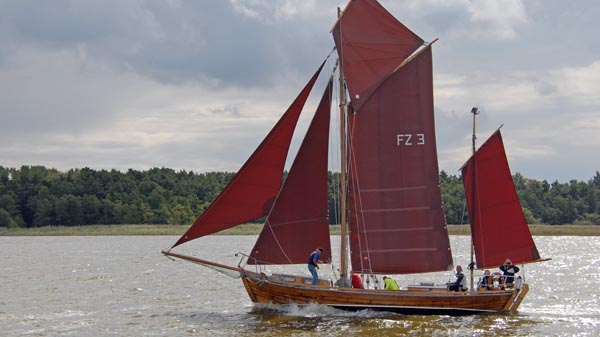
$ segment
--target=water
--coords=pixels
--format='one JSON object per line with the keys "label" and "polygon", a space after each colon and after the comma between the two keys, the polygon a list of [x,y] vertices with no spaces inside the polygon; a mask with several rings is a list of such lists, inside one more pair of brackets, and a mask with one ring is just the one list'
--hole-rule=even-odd
{"label": "water", "polygon": [[[531,288],[517,315],[484,315],[460,317],[438,316],[410,316],[366,311],[354,313],[341,311],[318,305],[300,308],[294,306],[278,307],[254,307],[250,301],[240,281],[206,268],[182,261],[171,261],[158,252],[175,242],[175,237],[0,237],[0,333],[4,336],[323,336],[485,336],[600,336],[600,237],[535,237],[541,255],[552,257],[553,261],[525,266],[525,277]],[[249,251],[256,236],[214,236],[186,244],[180,251],[235,265],[238,260],[233,254],[239,251]],[[456,263],[466,264],[467,237],[452,237]],[[437,283],[453,278],[451,273],[433,276]],[[320,269],[321,276],[331,276],[332,270]],[[415,281],[397,277],[400,285]],[[303,266],[298,271],[309,275]]]}

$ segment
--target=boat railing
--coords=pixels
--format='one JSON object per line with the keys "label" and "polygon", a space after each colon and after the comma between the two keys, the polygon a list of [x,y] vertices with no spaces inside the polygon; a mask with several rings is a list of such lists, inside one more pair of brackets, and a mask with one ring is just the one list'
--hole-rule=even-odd
{"label": "boat railing", "polygon": [[255,267],[255,272],[258,274],[263,273],[266,269],[266,265],[268,264],[244,253],[240,252],[239,252],[235,254],[236,257],[241,256],[240,260],[238,264],[238,267],[242,269],[247,269],[248,264],[249,261],[253,261],[254,269]]}

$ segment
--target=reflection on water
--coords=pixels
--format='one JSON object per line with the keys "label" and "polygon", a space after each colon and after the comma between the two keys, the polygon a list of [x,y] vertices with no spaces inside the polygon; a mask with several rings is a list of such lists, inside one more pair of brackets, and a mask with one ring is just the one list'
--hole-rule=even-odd
{"label": "reflection on water", "polygon": [[[287,336],[518,336],[600,336],[600,259],[596,251],[600,245],[600,237],[535,237],[538,248],[544,257],[553,257],[552,261],[524,266],[524,277],[532,286],[518,313],[511,315],[483,315],[459,317],[441,316],[405,316],[397,314],[371,311],[347,312],[319,305],[295,306],[252,305],[239,280],[227,277],[212,270],[181,261],[170,261],[158,252],[175,241],[176,237],[1,237],[0,328],[6,336],[260,336],[268,335]],[[184,246],[181,251],[235,266],[239,260],[234,254],[252,247],[255,236],[214,236]],[[468,253],[468,238],[452,237],[455,264],[465,264]],[[453,276],[449,274],[421,275],[430,280],[444,282]],[[282,271],[308,273],[304,266],[292,266]],[[419,280],[398,277],[399,284],[407,284]],[[334,271],[322,269],[322,276],[330,277]]]}

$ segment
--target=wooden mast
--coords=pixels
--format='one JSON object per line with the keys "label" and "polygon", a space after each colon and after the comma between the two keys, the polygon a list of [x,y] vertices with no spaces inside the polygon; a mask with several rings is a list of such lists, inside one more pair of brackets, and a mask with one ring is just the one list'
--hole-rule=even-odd
{"label": "wooden mast", "polygon": [[471,247],[470,258],[470,290],[474,292],[474,271],[475,267],[474,260],[474,248],[473,231],[475,218],[476,206],[475,208],[476,184],[476,178],[477,180],[476,171],[476,116],[479,112],[477,107],[473,107],[471,111],[473,115],[473,123],[472,146],[472,161],[473,159],[472,172],[473,177],[471,182],[472,188],[472,197],[473,199],[471,204],[473,205],[472,214],[472,218],[470,218],[471,228],[471,242],[470,249]]}
{"label": "wooden mast", "polygon": [[[347,194],[346,171],[347,167],[346,128],[346,120],[345,107],[346,103],[345,84],[343,68],[342,50],[339,50],[338,53],[340,57],[339,62],[339,78],[340,102],[339,106],[340,116],[340,143],[341,159],[340,188],[340,222],[341,228],[340,269],[340,280],[343,284],[347,284],[348,277],[347,248],[348,243],[347,238],[348,233],[347,222],[346,196]],[[338,6],[338,21],[341,17],[341,10]],[[340,27],[340,41],[341,37],[341,25]]]}

